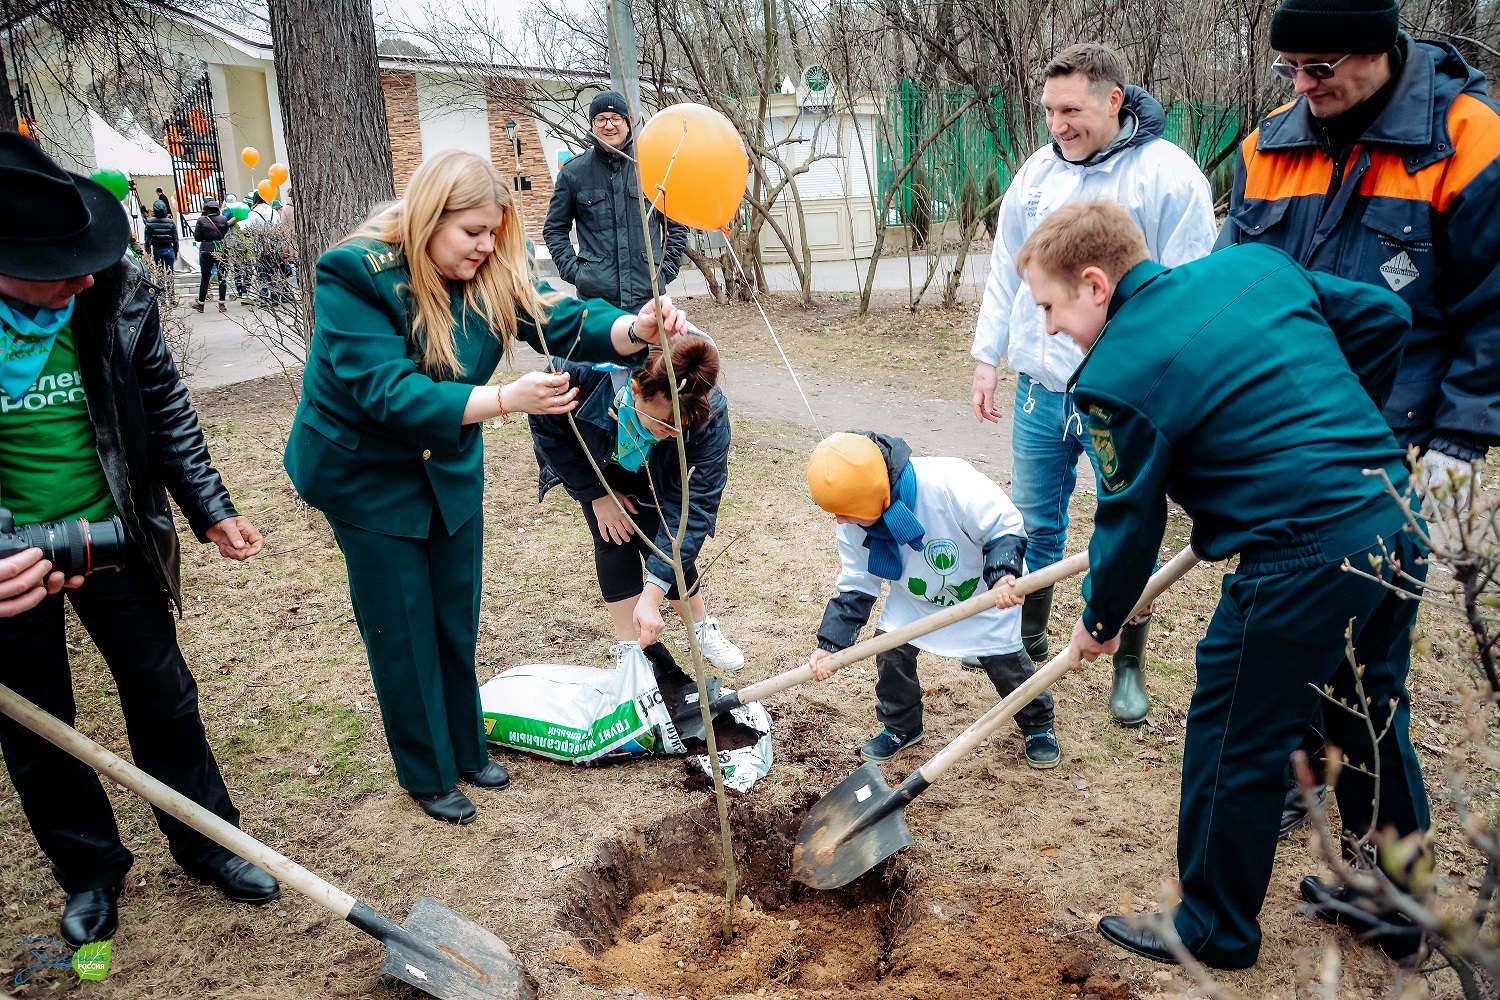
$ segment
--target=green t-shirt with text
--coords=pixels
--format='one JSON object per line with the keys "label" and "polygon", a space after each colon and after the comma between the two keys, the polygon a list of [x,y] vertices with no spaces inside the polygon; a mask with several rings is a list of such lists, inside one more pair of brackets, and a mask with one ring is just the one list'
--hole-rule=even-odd
{"label": "green t-shirt with text", "polygon": [[71,325],[59,330],[45,368],[19,402],[0,389],[0,505],[10,509],[17,525],[81,518],[102,521],[117,512],[97,451],[94,428],[90,418]]}

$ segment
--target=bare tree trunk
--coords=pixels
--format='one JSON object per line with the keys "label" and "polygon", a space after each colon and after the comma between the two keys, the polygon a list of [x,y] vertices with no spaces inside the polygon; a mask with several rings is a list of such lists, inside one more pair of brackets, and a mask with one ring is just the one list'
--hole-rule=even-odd
{"label": "bare tree trunk", "polygon": [[3,94],[0,94],[0,130],[15,131],[19,129],[19,117],[13,93],[10,86],[7,63],[3,45],[0,45],[0,85],[3,85]]}
{"label": "bare tree trunk", "polygon": [[316,259],[322,252],[361,223],[376,203],[394,198],[393,166],[383,92],[379,72],[371,0],[268,0],[282,118],[285,124],[291,182],[296,193],[294,219],[303,309],[310,340]]}
{"label": "bare tree trunk", "polygon": [[686,246],[683,253],[694,265],[703,277],[710,293],[714,299],[716,303],[723,304],[728,301],[714,272],[719,268],[705,256],[691,246]]}

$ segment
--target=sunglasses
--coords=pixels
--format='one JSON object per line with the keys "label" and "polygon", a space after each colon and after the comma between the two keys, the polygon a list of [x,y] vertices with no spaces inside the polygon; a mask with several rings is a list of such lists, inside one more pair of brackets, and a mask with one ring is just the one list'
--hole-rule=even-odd
{"label": "sunglasses", "polygon": [[1275,74],[1285,80],[1294,81],[1299,71],[1315,81],[1323,81],[1333,77],[1339,65],[1351,56],[1347,54],[1332,63],[1324,62],[1312,62],[1300,64],[1290,63],[1278,57],[1271,67]]}

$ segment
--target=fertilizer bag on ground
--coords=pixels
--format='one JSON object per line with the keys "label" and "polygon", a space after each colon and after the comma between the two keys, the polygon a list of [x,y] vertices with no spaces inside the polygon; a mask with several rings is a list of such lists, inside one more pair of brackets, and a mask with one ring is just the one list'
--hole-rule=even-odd
{"label": "fertilizer bag on ground", "polygon": [[[654,664],[633,644],[616,670],[555,664],[522,665],[506,671],[480,687],[487,738],[492,742],[538,756],[573,764],[603,763],[644,755],[682,755],[690,752],[672,724],[669,704],[676,705],[681,686],[692,683],[669,658]],[[732,718],[714,721],[720,761],[729,787],[744,792],[769,771],[772,761],[770,716],[760,704],[734,708]],[[708,774],[709,762],[700,742],[689,762]]]}

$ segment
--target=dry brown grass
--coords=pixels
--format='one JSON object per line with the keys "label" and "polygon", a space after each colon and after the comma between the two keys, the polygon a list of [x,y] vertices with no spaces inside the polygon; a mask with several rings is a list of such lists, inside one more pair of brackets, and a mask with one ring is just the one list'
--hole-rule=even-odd
{"label": "dry brown grass", "polygon": [[[506,753],[515,783],[504,793],[475,792],[481,817],[468,828],[446,827],[426,819],[395,784],[345,585],[342,559],[327,533],[297,502],[279,464],[290,408],[284,385],[268,380],[202,394],[198,401],[216,459],[240,505],[268,535],[267,553],[248,565],[229,564],[190,544],[184,570],[187,607],[180,638],[201,685],[205,723],[248,831],[399,921],[416,896],[432,896],[507,939],[550,997],[604,997],[549,955],[573,941],[556,923],[574,880],[572,870],[549,871],[548,860],[565,855],[587,865],[597,844],[687,810],[707,793],[686,790],[681,762],[656,759],[613,768],[575,769]],[[908,819],[935,875],[1033,895],[1053,923],[1042,931],[1086,937],[1096,914],[1152,908],[1159,879],[1175,873],[1175,821],[1184,718],[1193,686],[1192,651],[1217,598],[1219,568],[1199,570],[1162,601],[1153,637],[1151,726],[1127,732],[1109,720],[1107,666],[1067,677],[1056,691],[1064,764],[1051,773],[1028,770],[1013,729],[998,737],[914,804]],[[259,910],[230,903],[179,873],[141,800],[112,791],[123,837],[138,858],[127,884],[107,990],[118,997],[351,997],[408,995],[405,987],[376,981],[380,947],[295,894]],[[758,680],[806,658],[837,568],[830,522],[806,497],[802,466],[812,438],[803,430],[740,419],[716,550],[745,533],[707,579],[708,606],[749,657],[740,681]],[[538,507],[528,432],[518,424],[486,431],[488,464],[486,583],[478,664],[481,681],[514,664],[544,661],[602,664],[611,634],[594,585],[586,529],[575,505],[558,491]],[[850,303],[777,309],[778,328],[808,363],[917,386],[924,392],[966,392],[968,315],[884,315],[855,326]],[[871,664],[772,700],[777,764],[751,796],[764,808],[831,786],[855,767],[854,749],[874,731]],[[1258,968],[1224,978],[1250,996],[1293,997],[1306,977],[1298,962],[1330,937],[1344,941],[1351,996],[1383,996],[1397,973],[1379,954],[1294,911],[1298,879],[1317,870],[1300,834],[1282,845],[1263,920],[1267,940]],[[9,932],[4,961],[17,960],[16,940],[54,933],[62,900],[7,781],[0,778],[0,908]],[[885,769],[896,781],[997,700],[987,680],[923,654],[929,737],[922,750]],[[128,755],[110,676],[76,624],[70,629],[82,732]],[[1416,715],[1432,739],[1459,742],[1458,706],[1438,700],[1451,681],[1421,666],[1412,678]],[[1466,874],[1473,859],[1458,843],[1437,753],[1424,755],[1445,865]],[[752,310],[736,307],[708,314],[724,349],[752,354],[771,348]],[[1098,966],[1133,981],[1141,997],[1177,988],[1169,971],[1103,949]],[[1077,580],[1061,587],[1052,632],[1060,645],[1078,608]],[[1089,536],[1092,497],[1076,498],[1072,550]],[[18,995],[36,996],[71,978],[52,972]],[[1164,544],[1173,550],[1185,542],[1187,523],[1176,515]],[[1455,995],[1451,974],[1430,975],[1432,996]],[[950,337],[932,337],[930,322],[947,323]]]}

